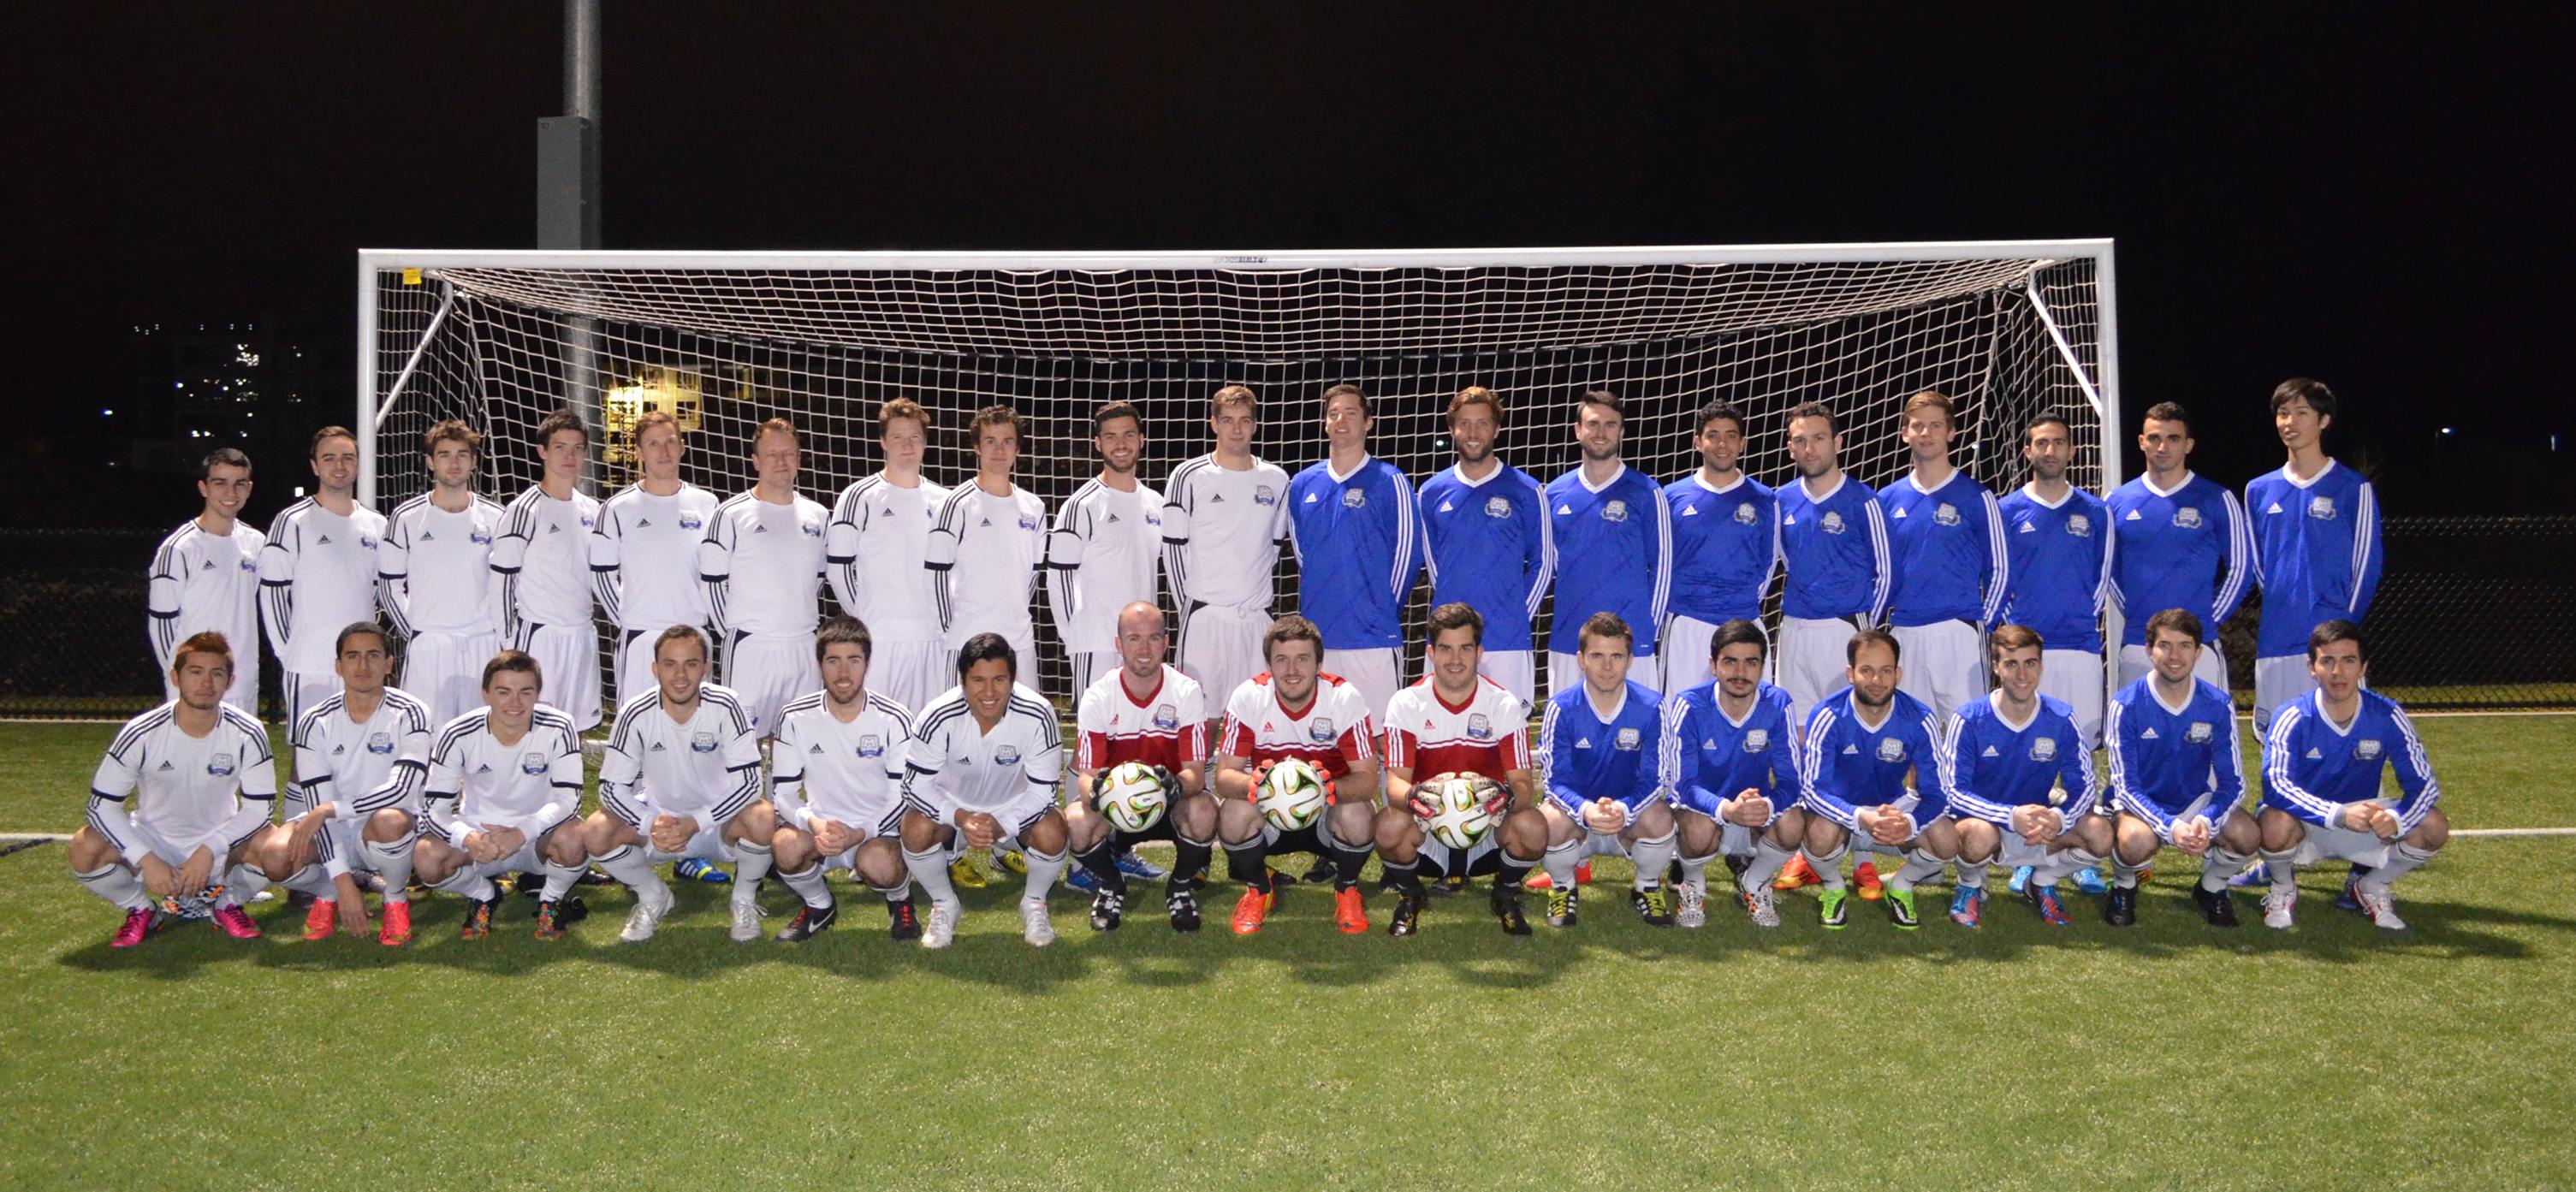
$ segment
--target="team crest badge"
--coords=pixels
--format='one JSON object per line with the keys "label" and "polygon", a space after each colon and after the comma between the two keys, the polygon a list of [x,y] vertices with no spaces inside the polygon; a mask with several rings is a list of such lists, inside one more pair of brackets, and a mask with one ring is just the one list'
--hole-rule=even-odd
{"label": "team crest badge", "polygon": [[1256,488],[1254,499],[1257,505],[1275,506],[1277,502],[1277,496],[1272,487],[1267,485],[1261,485]]}
{"label": "team crest badge", "polygon": [[233,775],[237,767],[237,755],[230,753],[216,753],[211,756],[206,767],[208,773],[213,776],[224,777]]}
{"label": "team crest badge", "polygon": [[2044,763],[2054,761],[2058,753],[2056,740],[2051,737],[2034,738],[2030,748],[2029,754],[2031,761]]}
{"label": "team crest badge", "polygon": [[1006,766],[1017,764],[1021,758],[1021,753],[1015,746],[1003,745],[996,750],[994,756],[994,764]]}
{"label": "team crest badge", "polygon": [[2214,726],[2208,722],[2194,722],[2187,728],[2186,741],[2191,744],[2205,744],[2212,740],[2214,735]]}
{"label": "team crest badge", "polygon": [[395,749],[390,733],[376,732],[369,736],[365,746],[368,752],[379,755],[391,754]]}
{"label": "team crest badge", "polygon": [[1018,519],[1018,528],[1025,531],[1035,531],[1040,527],[1037,519],[1024,516]]}
{"label": "team crest badge", "polygon": [[546,774],[549,767],[545,756],[540,752],[531,751],[523,754],[519,760],[520,768],[524,775],[535,776]]}
{"label": "team crest badge", "polygon": [[821,525],[817,522],[799,521],[800,531],[807,537],[821,538],[823,531]]}
{"label": "team crest badge", "polygon": [[1355,509],[1364,508],[1367,503],[1367,497],[1365,491],[1355,486],[1344,490],[1342,495],[1341,502],[1344,508]]}
{"label": "team crest badge", "polygon": [[1624,727],[1618,730],[1614,740],[1614,749],[1633,752],[1639,748],[1641,737],[1639,730],[1632,727]]}
{"label": "team crest badge", "polygon": [[2376,761],[2382,756],[2382,746],[2380,741],[2376,739],[2363,739],[2356,743],[2355,755],[2358,759],[2364,761]]}
{"label": "team crest badge", "polygon": [[2070,535],[2078,537],[2089,537],[2092,531],[2089,517],[2083,514],[2074,514],[2069,516],[2066,525],[2067,530]]}
{"label": "team crest badge", "polygon": [[1311,742],[1320,745],[1329,745],[1334,739],[1335,735],[1333,721],[1327,717],[1318,717],[1310,722],[1308,733]]}
{"label": "team crest badge", "polygon": [[1749,729],[1743,739],[1743,750],[1748,753],[1760,753],[1768,748],[1768,734],[1766,729]]}
{"label": "team crest badge", "polygon": [[488,545],[493,541],[492,534],[487,530],[478,528],[469,530],[469,541],[476,545]]}
{"label": "team crest badge", "polygon": [[1895,763],[1904,760],[1906,752],[1905,743],[1900,739],[1893,737],[1881,738],[1876,748],[1876,755],[1881,762]]}
{"label": "team crest badge", "polygon": [[703,522],[701,518],[693,514],[682,514],[678,523],[681,529],[694,531],[702,528]]}
{"label": "team crest badge", "polygon": [[1484,507],[1486,514],[1491,518],[1501,519],[1510,517],[1512,512],[1511,504],[1507,498],[1498,495],[1489,498]]}
{"label": "team crest badge", "polygon": [[1175,705],[1166,703],[1157,706],[1153,715],[1153,722],[1156,728],[1164,730],[1171,730],[1177,727],[1177,714]]}
{"label": "team crest badge", "polygon": [[1758,521],[1758,512],[1754,504],[1750,502],[1743,502],[1738,505],[1733,515],[1733,519],[1739,524],[1752,525]]}
{"label": "team crest badge", "polygon": [[1490,738],[1492,734],[1491,724],[1488,717],[1482,714],[1471,714],[1468,721],[1467,732],[1471,739],[1482,740]]}
{"label": "team crest badge", "polygon": [[256,561],[248,558],[244,558],[238,564],[239,570],[246,572],[255,572],[257,569]]}
{"label": "team crest badge", "polygon": [[1837,511],[1827,511],[1822,516],[1819,522],[1820,527],[1825,533],[1837,535],[1844,533],[1846,528],[1844,520]]}
{"label": "team crest badge", "polygon": [[1621,499],[1613,499],[1605,503],[1602,510],[1602,516],[1604,520],[1612,522],[1624,522],[1628,515],[1628,508],[1626,502]]}
{"label": "team crest badge", "polygon": [[372,550],[376,548],[377,542],[374,537],[362,534],[358,542],[362,549]]}
{"label": "team crest badge", "polygon": [[715,752],[718,746],[716,738],[712,732],[701,731],[693,734],[690,741],[690,747],[693,752],[703,754]]}
{"label": "team crest badge", "polygon": [[882,736],[875,734],[862,735],[857,747],[857,755],[863,758],[881,757],[884,753],[884,744]]}
{"label": "team crest badge", "polygon": [[2308,516],[2320,520],[2333,520],[2337,517],[2334,502],[2331,497],[2319,495],[2312,498],[2308,508]]}
{"label": "team crest badge", "polygon": [[1945,502],[1938,505],[1934,514],[1936,523],[1943,526],[1955,526],[1960,524],[1960,517],[1955,507]]}
{"label": "team crest badge", "polygon": [[2203,521],[2200,509],[2190,506],[2181,506],[2174,511],[2171,521],[2172,527],[2193,530],[2201,528]]}

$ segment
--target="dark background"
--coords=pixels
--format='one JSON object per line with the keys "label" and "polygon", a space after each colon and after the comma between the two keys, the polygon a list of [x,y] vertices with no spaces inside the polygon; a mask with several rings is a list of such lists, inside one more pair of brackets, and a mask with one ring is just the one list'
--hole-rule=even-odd
{"label": "dark background", "polygon": [[[2391,515],[2576,508],[2555,474],[2576,446],[2561,389],[2542,370],[2570,325],[2561,174],[2570,136],[2569,16],[2452,5],[2394,18],[2362,6],[2098,12],[1934,5],[1525,11],[1506,6],[985,6],[695,5],[614,0],[605,12],[604,220],[609,248],[1273,249],[2117,237],[2123,396],[2131,415],[2169,397],[2194,409],[2201,470],[2233,487],[2280,460],[2263,401],[2284,376],[2325,377],[2343,397],[2331,448],[2377,475]],[[17,524],[168,526],[198,505],[174,467],[188,452],[132,398],[170,368],[140,327],[243,326],[272,360],[312,360],[276,376],[298,405],[268,422],[297,454],[310,426],[349,419],[356,248],[532,246],[536,118],[561,111],[561,8],[519,3],[102,5],[13,16],[8,155],[18,199],[10,372],[22,395],[7,457],[18,490],[80,496],[5,504]],[[270,482],[250,512],[262,524],[288,493]]]}

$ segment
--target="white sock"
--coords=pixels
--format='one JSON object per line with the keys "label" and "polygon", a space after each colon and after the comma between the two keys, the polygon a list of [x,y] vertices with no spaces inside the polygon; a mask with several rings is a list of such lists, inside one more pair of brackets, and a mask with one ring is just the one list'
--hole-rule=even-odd
{"label": "white sock", "polygon": [[2360,888],[2375,894],[2385,895],[2393,882],[2418,868],[2431,859],[2434,854],[2401,842],[2393,847],[2389,861],[2361,878],[2358,884]]}
{"label": "white sock", "polygon": [[112,860],[105,866],[94,872],[74,874],[76,880],[95,895],[115,906],[128,911],[144,909],[152,904],[137,873]]}
{"label": "white sock", "polygon": [[825,881],[825,867],[818,861],[799,872],[779,871],[778,875],[784,884],[801,898],[808,907],[819,910],[832,906],[833,900]]}
{"label": "white sock", "polygon": [[890,887],[881,888],[870,885],[870,889],[879,894],[888,902],[904,902],[910,899],[912,891],[911,887],[912,883],[908,880],[903,880]]}
{"label": "white sock", "polygon": [[2250,859],[2247,855],[2230,851],[2214,845],[2206,853],[2199,880],[2200,889],[2214,892],[2225,889],[2230,881],[2245,869]]}
{"label": "white sock", "polygon": [[672,897],[669,887],[654,871],[646,852],[638,846],[626,845],[592,860],[609,875],[630,887],[641,900],[665,900]]}
{"label": "white sock", "polygon": [[2295,892],[2295,870],[2292,860],[2296,851],[2275,852],[2267,850],[2262,853],[2271,891],[2275,893]]}
{"label": "white sock", "polygon": [[1827,889],[1841,890],[1846,888],[1846,879],[1842,871],[1841,860],[1851,849],[1847,844],[1822,857],[1810,850],[1805,852],[1805,859]]}
{"label": "white sock", "polygon": [[2051,886],[2079,871],[2089,869],[2099,864],[2103,857],[2077,846],[2054,853],[2042,864],[2035,868],[2034,883],[2044,887]]}
{"label": "white sock", "polygon": [[1986,887],[1990,862],[1980,863],[1961,862],[1959,867],[1958,884],[1961,889],[1981,891]]}
{"label": "white sock", "polygon": [[1717,858],[1714,853],[1706,856],[1681,858],[1683,884],[1687,887],[1705,893],[1706,887],[1705,871],[1708,865]]}
{"label": "white sock", "polygon": [[752,903],[756,901],[760,880],[770,872],[774,856],[773,848],[745,841],[734,844],[738,859],[732,899],[737,903]]}
{"label": "white sock", "polygon": [[224,894],[216,900],[218,906],[240,906],[273,884],[268,876],[255,866],[245,864],[232,867],[226,874]]}
{"label": "white sock", "polygon": [[1901,890],[1912,890],[1917,884],[1940,874],[1946,863],[1932,856],[1919,847],[1907,853],[1904,864],[1887,879],[1887,884]]}
{"label": "white sock", "polygon": [[1752,861],[1737,882],[1742,889],[1749,890],[1772,881],[1785,863],[1794,853],[1778,846],[1765,838],[1758,841]]}
{"label": "white sock", "polygon": [[1024,845],[1021,851],[1029,866],[1023,900],[1044,901],[1066,868],[1068,855],[1062,851],[1046,855]]}
{"label": "white sock", "polygon": [[1551,845],[1543,855],[1542,864],[1556,889],[1571,890],[1576,886],[1577,858],[1584,840],[1579,835],[1575,840],[1559,845]]}
{"label": "white sock", "polygon": [[408,901],[407,887],[412,879],[415,838],[407,836],[394,842],[363,841],[361,847],[384,883],[383,901],[390,903]]}
{"label": "white sock", "polygon": [[1660,889],[1676,851],[1676,833],[1668,833],[1654,840],[1639,840],[1631,848],[1631,856],[1636,872],[1635,886],[1640,890]]}
{"label": "white sock", "polygon": [[916,853],[908,849],[903,854],[906,867],[914,882],[930,895],[933,902],[954,907],[959,901],[949,877],[946,849],[935,845],[929,852]]}
{"label": "white sock", "polygon": [[2116,854],[2113,858],[2113,884],[2115,888],[2134,889],[2139,885],[2139,878],[2142,870],[2147,867],[2143,864],[2132,864]]}
{"label": "white sock", "polygon": [[555,863],[550,857],[541,862],[544,878],[540,896],[543,902],[560,902],[572,890],[587,867],[583,865],[565,866]]}
{"label": "white sock", "polygon": [[435,883],[433,887],[477,901],[490,901],[498,896],[497,888],[470,861],[463,864],[445,880]]}
{"label": "white sock", "polygon": [[336,885],[321,864],[307,866],[287,878],[282,884],[290,890],[311,895],[319,900],[330,901],[336,900]]}

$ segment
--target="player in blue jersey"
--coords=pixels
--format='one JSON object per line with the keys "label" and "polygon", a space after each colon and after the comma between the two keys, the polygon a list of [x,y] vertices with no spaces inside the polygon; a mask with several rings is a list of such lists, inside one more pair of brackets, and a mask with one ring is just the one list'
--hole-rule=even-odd
{"label": "player in blue jersey", "polygon": [[2226,664],[2217,639],[2218,628],[2248,594],[2255,563],[2251,527],[2234,492],[2189,470],[2188,458],[2194,446],[2187,413],[2178,403],[2162,402],[2148,409],[2138,440],[2147,470],[2118,489],[2107,499],[2113,524],[2113,599],[2124,615],[2118,685],[2125,687],[2147,674],[2151,665],[2144,623],[2155,613],[2174,607],[2190,612],[2208,635],[2199,651],[2196,676],[2225,692],[2229,687]]}
{"label": "player in blue jersey", "polygon": [[[1848,921],[1847,893],[1839,866],[1856,833],[1874,850],[1904,853],[1907,862],[1885,882],[1885,901],[1892,922],[1908,931],[1919,925],[1912,889],[1958,856],[1959,840],[1938,775],[1942,734],[1928,706],[1901,691],[1901,648],[1891,632],[1873,628],[1854,633],[1845,648],[1850,685],[1819,702],[1804,731],[1800,759],[1802,805],[1809,811],[1804,856],[1824,885],[1819,904],[1819,922],[1828,929],[1841,929]],[[1914,788],[1904,785],[1909,770],[1917,774]]]}
{"label": "player in blue jersey", "polygon": [[1669,694],[1705,681],[1702,661],[1720,624],[1740,618],[1760,625],[1762,597],[1780,556],[1778,501],[1772,489],[1748,477],[1738,466],[1744,444],[1744,417],[1736,405],[1720,400],[1700,408],[1692,444],[1702,458],[1700,468],[1664,487],[1673,532],[1673,574],[1670,599],[1657,650],[1664,663],[1660,687]]}
{"label": "player in blue jersey", "polygon": [[1374,714],[1400,689],[1401,618],[1420,566],[1414,489],[1400,468],[1368,455],[1367,438],[1373,423],[1368,398],[1357,385],[1339,384],[1325,391],[1322,408],[1330,456],[1297,473],[1289,487],[1291,537],[1300,564],[1299,608],[1324,634],[1323,670],[1351,682]]}
{"label": "player in blue jersey", "polygon": [[1506,419],[1502,402],[1489,388],[1474,386],[1462,390],[1449,404],[1447,415],[1459,462],[1423,483],[1416,499],[1434,606],[1463,602],[1482,617],[1485,639],[1478,670],[1529,706],[1535,689],[1531,623],[1549,587],[1556,560],[1544,488],[1531,476],[1497,459],[1493,449]]}
{"label": "player in blue jersey", "polygon": [[2106,923],[2115,926],[2133,925],[2139,877],[2164,843],[2204,860],[2192,895],[2210,926],[2238,925],[2227,886],[2260,846],[2256,823],[2240,806],[2244,792],[2233,702],[2224,689],[2195,676],[2205,629],[2193,612],[2176,607],[2158,612],[2143,624],[2153,669],[2112,697],[2105,720],[2111,795],[2117,806],[2113,888],[2103,910]]}
{"label": "player in blue jersey", "polygon": [[1999,504],[1988,490],[1951,464],[1948,450],[1957,430],[1954,401],[1938,391],[1926,390],[1909,397],[1903,411],[1903,440],[1911,451],[1912,471],[1877,494],[1885,513],[1893,571],[1888,616],[1896,639],[1913,663],[1905,668],[1905,691],[1931,707],[1940,719],[1985,691],[1986,660],[1981,638],[1998,622],[2011,579]]}
{"label": "player in blue jersey", "polygon": [[[2428,862],[2448,841],[2448,816],[2436,806],[2441,795],[2421,740],[2398,703],[2365,688],[2369,647],[2360,627],[2352,621],[2332,618],[2310,632],[2308,663],[2316,688],[2279,709],[2265,738],[2260,842],[2272,885],[2263,905],[2267,927],[2290,928],[2297,897],[2295,866],[2331,857],[2351,861],[2355,867],[2346,894],[2379,928],[2400,932],[2407,926],[2394,910],[2390,884]],[[2393,766],[2402,798],[2382,795],[2382,770]]]}
{"label": "player in blue jersey", "polygon": [[1807,816],[1795,805],[1800,788],[1787,692],[1763,680],[1769,642],[1751,619],[1734,619],[1717,626],[1709,647],[1714,678],[1674,693],[1664,701],[1660,780],[1674,802],[1683,874],[1677,897],[1676,922],[1693,929],[1705,924],[1705,868],[1719,854],[1750,857],[1737,879],[1746,913],[1759,928],[1779,926],[1771,879],[1804,841]]}
{"label": "player in blue jersey", "polygon": [[2071,428],[2063,416],[2052,413],[2037,416],[2027,427],[2022,455],[2031,468],[2031,480],[1998,501],[2004,523],[2010,568],[2004,620],[2034,630],[2045,644],[2039,692],[2068,704],[2088,754],[2099,745],[2105,690],[2101,617],[2109,599],[2113,562],[2113,531],[2106,501],[2066,481],[2073,450]]}
{"label": "player in blue jersey", "polygon": [[1578,397],[1575,436],[1582,454],[1581,466],[1554,479],[1546,488],[1558,561],[1549,645],[1551,694],[1574,690],[1584,683],[1578,660],[1581,629],[1595,613],[1610,612],[1630,626],[1644,627],[1649,636],[1635,645],[1630,678],[1647,685],[1658,681],[1652,633],[1661,622],[1669,601],[1673,551],[1670,514],[1659,486],[1647,475],[1629,468],[1621,460],[1625,404],[1616,394],[1591,389]]}
{"label": "player in blue jersey", "polygon": [[1576,864],[1593,855],[1625,855],[1633,860],[1637,877],[1632,902],[1650,926],[1669,927],[1675,920],[1664,878],[1675,853],[1676,818],[1658,777],[1662,717],[1655,692],[1630,677],[1634,634],[1615,613],[1601,612],[1589,616],[1579,629],[1580,682],[1551,695],[1543,715],[1537,755],[1545,797],[1540,807],[1550,835],[1542,866],[1549,872],[1547,922],[1558,929],[1574,926],[1579,912]]}
{"label": "player in blue jersey", "polygon": [[2270,397],[2274,423],[2289,457],[2281,470],[2258,477],[2247,485],[2245,505],[2252,522],[2263,600],[2256,647],[2255,717],[2258,731],[2268,732],[2277,711],[2316,687],[2311,664],[2301,657],[2313,629],[2330,619],[2364,622],[2382,570],[2378,512],[2373,484],[2325,454],[2321,440],[2336,414],[2336,397],[2323,382],[2295,377],[2279,385]]}
{"label": "player in blue jersey", "polygon": [[2054,889],[2061,878],[2099,864],[2113,848],[2112,823],[2094,813],[2098,790],[2091,762],[2091,749],[2067,703],[2044,693],[2045,643],[2042,635],[2026,625],[2006,624],[1992,633],[1987,648],[1998,686],[1960,709],[1948,721],[1939,781],[1949,797],[1960,839],[1960,881],[1949,909],[1952,920],[1970,928],[1981,924],[1987,866],[1997,863],[2036,870],[2025,891],[2045,922],[2061,926],[2069,922]]}

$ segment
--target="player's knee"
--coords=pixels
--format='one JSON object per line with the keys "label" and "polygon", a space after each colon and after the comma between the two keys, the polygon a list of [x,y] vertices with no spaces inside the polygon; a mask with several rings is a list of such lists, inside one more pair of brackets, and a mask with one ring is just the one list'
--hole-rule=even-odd
{"label": "player's knee", "polygon": [[[1372,833],[1375,847],[1389,859],[1410,859],[1411,854],[1406,837],[1413,820],[1409,812],[1395,807],[1386,807],[1379,810],[1373,818]],[[1404,857],[1398,858],[1394,854],[1396,850],[1404,850]]]}
{"label": "player's knee", "polygon": [[1640,809],[1635,816],[1632,827],[1637,837],[1643,840],[1656,840],[1671,835],[1675,830],[1674,816],[1669,805],[1661,802],[1653,802]]}
{"label": "player's knee", "polygon": [[1804,846],[1806,850],[1819,856],[1827,855],[1842,847],[1848,835],[1840,825],[1820,816],[1810,818],[1804,833]]}
{"label": "player's knee", "polygon": [[1680,847],[1684,853],[1693,856],[1704,856],[1716,849],[1721,834],[1719,826],[1715,820],[1698,811],[1686,811],[1674,815]]}
{"label": "player's knee", "polygon": [[405,838],[413,833],[415,826],[413,818],[407,813],[399,809],[387,808],[375,812],[369,819],[363,832],[363,839],[379,843],[391,843]]}
{"label": "player's knee", "polygon": [[1061,813],[1050,811],[1019,833],[1024,848],[1043,854],[1063,854],[1069,842],[1069,828]]}
{"label": "player's knee", "polygon": [[1258,837],[1262,820],[1256,807],[1247,800],[1229,800],[1220,807],[1218,815],[1218,829],[1223,841],[1230,844],[1246,844]]}
{"label": "player's knee", "polygon": [[2436,808],[2427,812],[2425,818],[2411,831],[2402,838],[2405,844],[2428,852],[2438,850],[2447,843],[2450,831],[2446,814]]}
{"label": "player's knee", "polygon": [[117,854],[91,828],[84,826],[75,832],[66,847],[67,857],[72,869],[77,872],[92,872]]}
{"label": "player's knee", "polygon": [[902,846],[908,852],[918,853],[926,851],[940,843],[940,825],[927,816],[908,809],[903,812],[898,830]]}
{"label": "player's knee", "polygon": [[2259,825],[2261,847],[2266,851],[2279,852],[2289,851],[2304,841],[2305,829],[2298,819],[2277,808],[2267,808],[2260,814]]}
{"label": "player's knee", "polygon": [[861,880],[872,888],[889,889],[904,881],[907,875],[898,850],[889,843],[880,848],[873,842],[868,846],[863,846],[855,860],[854,866]]}
{"label": "player's knee", "polygon": [[2099,815],[2088,815],[2077,820],[2070,831],[2079,846],[2090,853],[2106,854],[2112,849],[2113,831],[2109,821]]}
{"label": "player's knee", "polygon": [[571,831],[557,831],[549,835],[542,850],[545,857],[558,866],[571,867],[585,864],[590,854],[585,844],[584,833]]}
{"label": "player's knee", "polygon": [[1208,841],[1217,828],[1217,806],[1215,800],[1203,794],[1187,796],[1174,804],[1168,813],[1172,818],[1177,835],[1196,841]]}
{"label": "player's knee", "polygon": [[766,800],[756,800],[736,815],[728,825],[727,837],[734,840],[767,842],[774,833],[777,825],[773,807]]}

